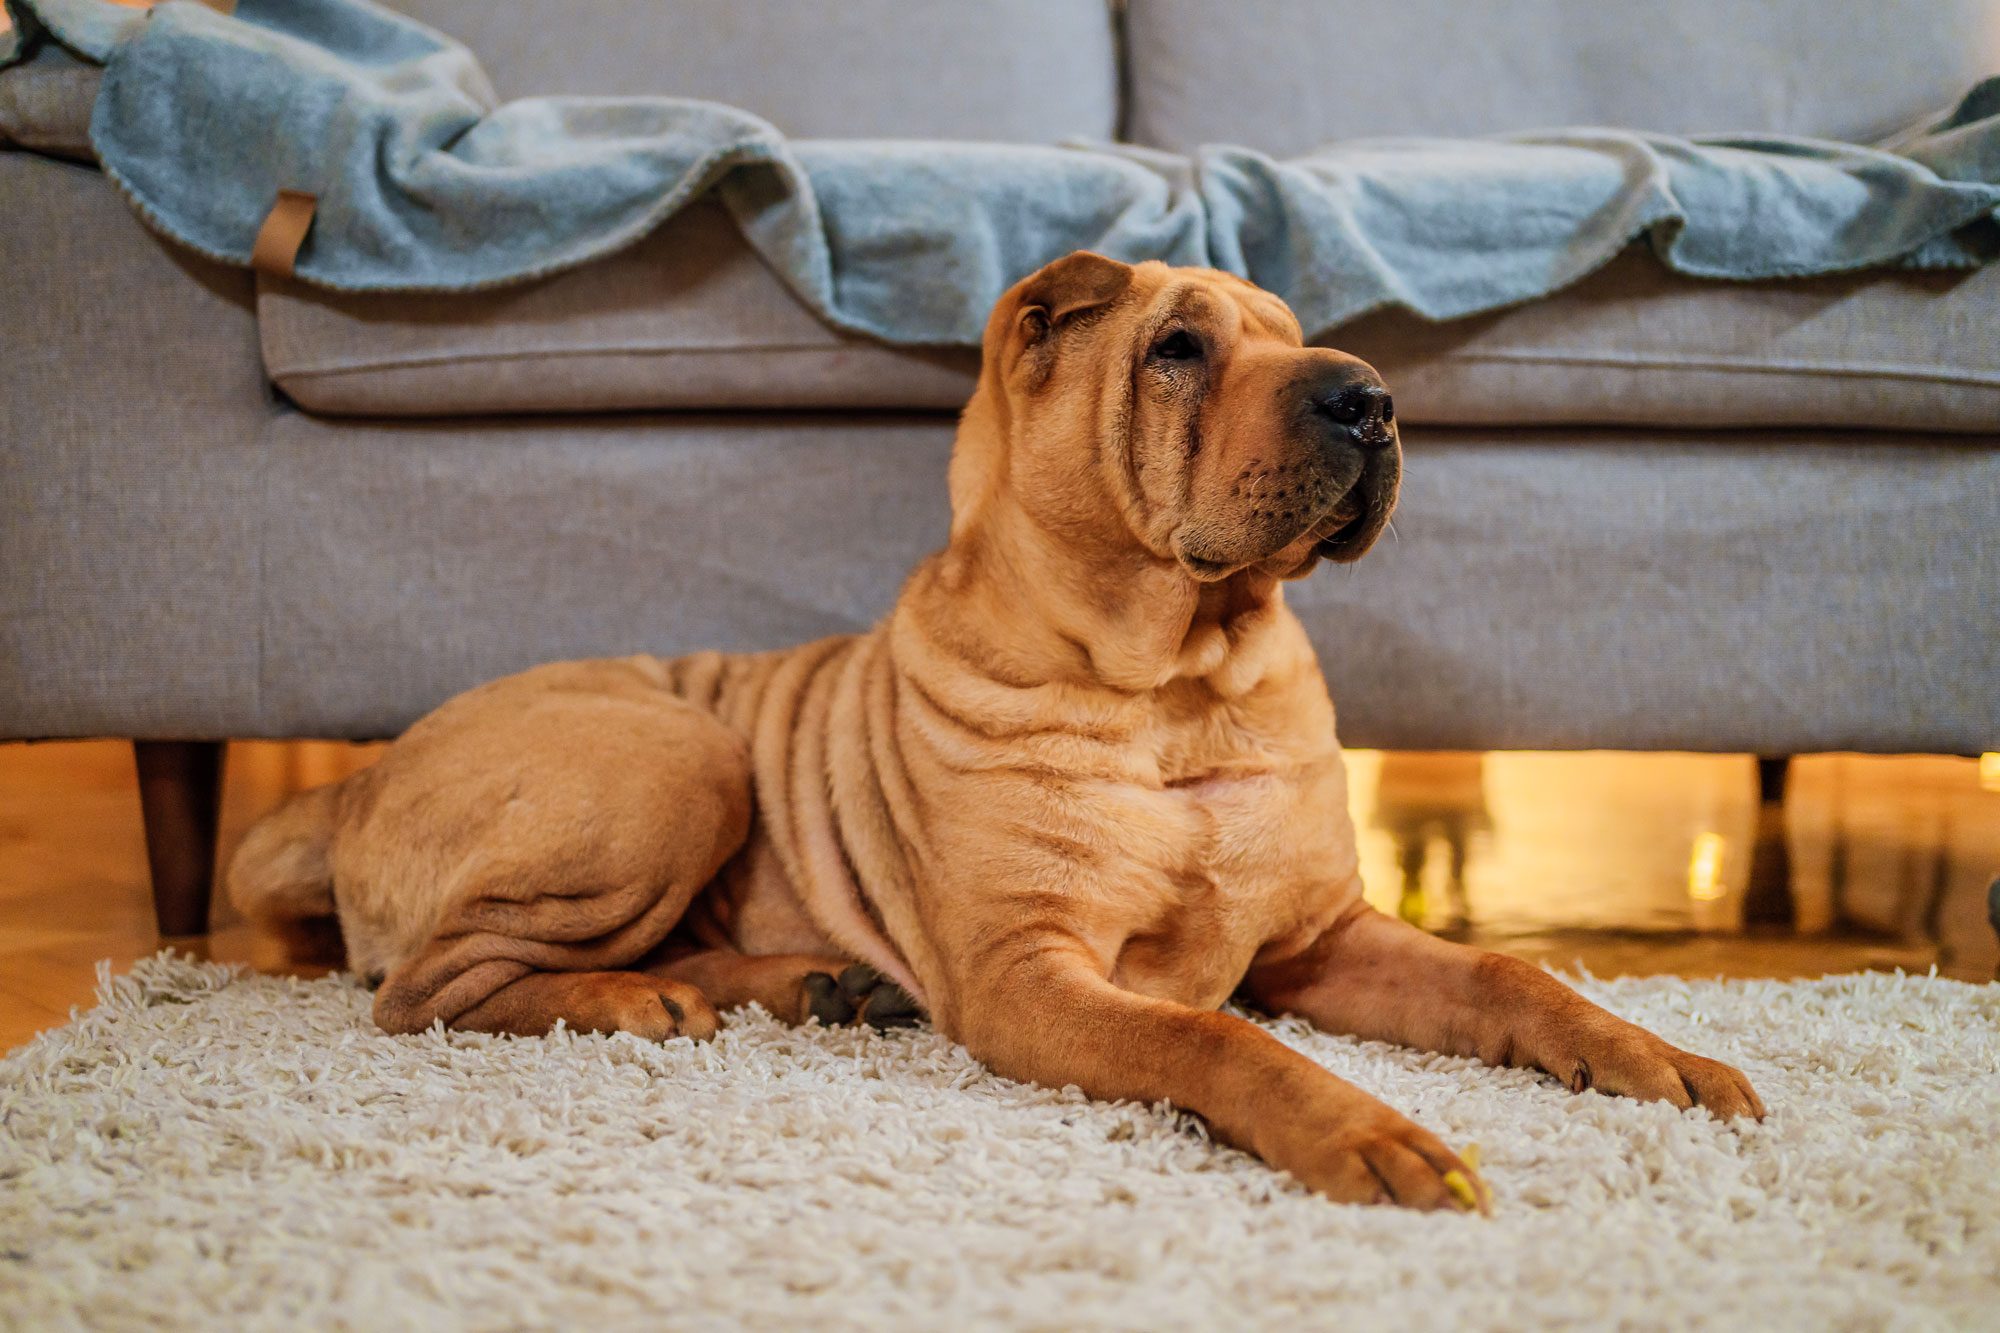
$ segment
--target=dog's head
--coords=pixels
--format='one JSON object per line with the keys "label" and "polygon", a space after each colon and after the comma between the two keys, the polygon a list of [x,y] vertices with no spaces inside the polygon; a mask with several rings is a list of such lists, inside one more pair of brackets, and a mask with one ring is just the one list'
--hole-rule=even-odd
{"label": "dog's head", "polygon": [[1302,576],[1321,558],[1354,561],[1374,543],[1394,508],[1400,473],[1400,447],[1390,394],[1370,366],[1338,351],[1304,347],[1297,319],[1280,299],[1231,274],[1147,262],[1134,266],[1079,251],[1020,281],[1000,300],[986,328],[981,384],[969,409],[951,474],[956,532],[1003,490],[1043,527],[1096,547],[1111,533],[1207,582],[1252,568],[1281,579]]}

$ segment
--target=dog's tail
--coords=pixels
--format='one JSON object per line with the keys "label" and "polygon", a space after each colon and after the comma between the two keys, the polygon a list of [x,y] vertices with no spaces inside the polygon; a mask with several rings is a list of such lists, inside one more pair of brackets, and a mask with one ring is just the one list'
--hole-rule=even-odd
{"label": "dog's tail", "polygon": [[236,907],[254,922],[274,923],[335,916],[336,910],[330,854],[337,826],[337,797],[343,782],[335,782],[295,796],[254,824],[233,856],[227,874],[227,894]]}

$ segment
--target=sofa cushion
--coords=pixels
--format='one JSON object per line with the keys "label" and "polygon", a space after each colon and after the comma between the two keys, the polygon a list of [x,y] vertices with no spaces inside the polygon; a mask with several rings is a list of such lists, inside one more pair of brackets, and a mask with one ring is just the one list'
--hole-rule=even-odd
{"label": "sofa cushion", "polygon": [[[1372,360],[1389,378],[1407,422],[1509,425],[1828,426],[1865,429],[1988,431],[2000,426],[2000,266],[1963,274],[1874,274],[1753,284],[1687,281],[1636,250],[1557,297],[1488,316],[1440,325],[1390,311],[1353,322],[1321,340]],[[287,280],[259,279],[263,352],[271,378],[300,406],[326,415],[417,416],[706,408],[957,409],[971,392],[979,362],[972,348],[898,348],[838,333],[819,320],[757,259],[718,206],[690,208],[643,243],[610,259],[530,285],[471,295],[326,294]]]}
{"label": "sofa cushion", "polygon": [[1395,390],[1399,414],[1410,421],[1474,425],[1580,424],[1689,427],[1823,426],[1872,430],[1988,432],[2000,429],[2000,265],[1966,272],[1881,272],[1756,283],[1697,282],[1672,274],[1642,249],[1633,249],[1591,277],[1548,300],[1440,326],[1401,312],[1384,312],[1351,323],[1321,340],[1375,363]]}
{"label": "sofa cushion", "polygon": [[2000,70],[2000,0],[1884,0],[1830,6],[1823,0],[1676,0],[1662,5],[1596,0],[1509,0],[1506,4],[1470,5],[1461,0],[1233,0],[1228,21],[1218,21],[1212,0],[1129,0],[1130,132],[1136,142],[1185,151],[1206,143],[1243,144],[1288,157],[1332,139],[1391,134],[1460,136],[1548,126],[1594,124],[1671,133],[1778,132],[1869,142],[1949,103],[1974,81]]}
{"label": "sofa cushion", "polygon": [[982,0],[978,3],[916,3],[901,0],[537,0],[532,13],[506,0],[389,0],[398,9],[464,42],[478,56],[503,99],[558,93],[601,96],[671,95],[724,102],[753,111],[794,138],[924,138],[1046,142],[1073,136],[1111,138],[1117,119],[1117,55],[1107,0]]}
{"label": "sofa cushion", "polygon": [[327,415],[432,416],[489,413],[702,408],[958,408],[977,375],[977,355],[967,350],[898,348],[837,333],[811,312],[758,260],[721,207],[702,203],[682,212],[642,242],[605,260],[531,284],[474,294],[325,294],[291,280],[260,277],[258,302],[266,367],[275,383],[304,408]]}

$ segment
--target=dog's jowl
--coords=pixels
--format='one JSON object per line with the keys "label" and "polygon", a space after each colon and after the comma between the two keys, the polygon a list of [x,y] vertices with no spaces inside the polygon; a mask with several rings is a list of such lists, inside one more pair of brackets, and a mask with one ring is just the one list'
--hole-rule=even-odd
{"label": "dog's jowl", "polygon": [[353,967],[379,980],[375,1018],[392,1032],[432,1025],[533,1035],[554,1026],[707,1037],[720,1009],[752,1001],[796,1021],[906,1023],[921,1013],[1001,1073],[1114,1098],[1168,1099],[1205,1117],[1216,1133],[1337,1199],[1448,1207],[1485,1196],[1475,1174],[1434,1135],[1219,1007],[1232,996],[1342,1032],[1545,1070],[1569,1084],[1747,1116],[1763,1110],[1744,1077],[1611,1016],[1532,966],[1433,938],[1364,904],[1333,707],[1306,635],[1284,604],[1283,585],[1325,561],[1356,561],[1385,529],[1402,461],[1392,396],[1368,365],[1307,346],[1285,304],[1236,277],[1078,253],[1023,279],[995,308],[950,468],[950,543],[914,570],[889,618],[870,632],[760,655],[602,660],[549,665],[467,691],[418,723],[370,770],[299,798],[254,828],[230,868],[230,893],[253,918],[338,915]]}

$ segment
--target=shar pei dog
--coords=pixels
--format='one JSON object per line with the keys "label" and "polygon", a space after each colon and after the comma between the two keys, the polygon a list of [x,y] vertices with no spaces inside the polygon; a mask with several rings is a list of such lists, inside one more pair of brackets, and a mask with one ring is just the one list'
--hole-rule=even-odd
{"label": "shar pei dog", "polygon": [[1003,1076],[1188,1108],[1222,1137],[1337,1200],[1448,1208],[1486,1200],[1476,1173],[1429,1131],[1219,1006],[1232,998],[1336,1032],[1545,1071],[1567,1085],[1756,1117],[1763,1108],[1744,1075],[1619,1020],[1528,963],[1437,939],[1364,903],[1334,710],[1309,641],[1282,592],[1321,561],[1356,561],[1384,529],[1397,496],[1402,453],[1390,394],[1370,366],[1333,350],[1307,347],[1286,304],[1232,275],[1076,253],[1020,281],[996,305],[951,461],[949,543],[914,569],[889,616],[871,631],[763,654],[627,658],[550,664],[466,691],[414,725],[371,769],[294,799],[252,829],[228,873],[232,898],[253,920],[337,916],[352,967],[378,984],[373,1015],[391,1033],[433,1025],[521,1035],[571,1029],[707,1038],[721,1009],[753,1002],[792,1022],[931,1023]]}

